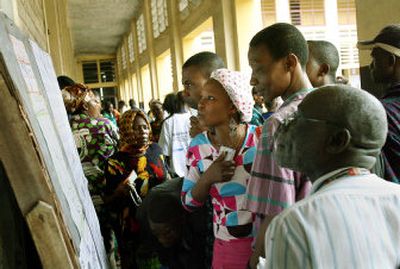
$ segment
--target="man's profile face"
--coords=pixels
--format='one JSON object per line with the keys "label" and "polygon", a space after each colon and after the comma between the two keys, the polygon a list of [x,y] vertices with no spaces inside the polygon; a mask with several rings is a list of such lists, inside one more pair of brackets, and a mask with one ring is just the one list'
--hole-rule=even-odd
{"label": "man's profile face", "polygon": [[277,60],[273,59],[267,48],[262,45],[257,46],[249,48],[248,55],[249,64],[252,70],[252,74],[250,84],[255,87],[257,91],[263,95],[265,101],[270,101],[281,95],[286,91],[289,86],[290,82],[290,75],[285,68],[285,58],[279,59]]}
{"label": "man's profile face", "polygon": [[371,62],[370,67],[369,65],[371,75],[375,83],[386,83],[390,82],[391,77],[393,73],[393,68],[394,64],[391,64],[391,61],[396,57],[380,48],[374,48],[371,52],[372,61]]}
{"label": "man's profile face", "polygon": [[321,82],[318,75],[320,66],[316,60],[314,58],[311,53],[309,53],[309,57],[306,66],[306,72],[309,79],[313,87],[318,87],[323,86],[323,82],[322,84]]}
{"label": "man's profile face", "polygon": [[185,103],[186,103],[192,108],[197,109],[198,104],[201,98],[201,91],[208,79],[208,78],[200,68],[196,66],[190,66],[182,69],[182,83],[184,87],[184,90],[182,95]]}

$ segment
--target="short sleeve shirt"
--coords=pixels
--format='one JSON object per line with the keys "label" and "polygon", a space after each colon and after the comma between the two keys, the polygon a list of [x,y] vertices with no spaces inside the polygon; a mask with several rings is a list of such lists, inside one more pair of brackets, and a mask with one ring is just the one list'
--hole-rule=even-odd
{"label": "short sleeve shirt", "polygon": [[[248,125],[246,137],[242,147],[234,158],[236,167],[232,179],[227,182],[213,184],[208,194],[212,197],[213,212],[214,234],[216,238],[223,240],[231,240],[238,239],[229,234],[228,227],[248,224],[253,222],[255,216],[246,209],[244,205],[247,183],[250,176],[251,166],[255,155],[257,139],[255,126]],[[207,131],[196,136],[191,142],[188,152],[187,162],[189,167],[188,173],[184,179],[181,196],[184,207],[190,211],[203,205],[192,197],[192,189],[201,178],[201,176],[219,156],[218,150],[213,147],[207,136]]]}
{"label": "short sleeve shirt", "polygon": [[311,89],[304,89],[290,96],[275,113],[266,120],[263,126],[260,143],[258,142],[256,156],[252,168],[251,175],[247,189],[246,200],[247,209],[255,213],[265,215],[275,215],[304,197],[310,190],[311,184],[307,177],[299,173],[293,171],[289,169],[280,167],[271,156],[272,145],[275,132],[284,119],[297,110],[298,106]]}

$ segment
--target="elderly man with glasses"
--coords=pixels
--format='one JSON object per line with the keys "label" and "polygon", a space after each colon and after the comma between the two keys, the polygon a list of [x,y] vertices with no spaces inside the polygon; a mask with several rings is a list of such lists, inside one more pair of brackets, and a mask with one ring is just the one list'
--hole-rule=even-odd
{"label": "elderly man with glasses", "polygon": [[277,131],[274,140],[273,158],[282,166],[301,172],[309,176],[314,185],[309,196],[284,211],[273,220],[266,234],[265,242],[266,250],[266,258],[264,264],[260,263],[258,268],[398,268],[400,264],[400,213],[400,186],[382,179],[370,172],[385,141],[387,133],[387,122],[384,108],[378,100],[367,92],[344,85],[333,85],[320,88],[308,94],[299,106],[298,111],[286,120]]}

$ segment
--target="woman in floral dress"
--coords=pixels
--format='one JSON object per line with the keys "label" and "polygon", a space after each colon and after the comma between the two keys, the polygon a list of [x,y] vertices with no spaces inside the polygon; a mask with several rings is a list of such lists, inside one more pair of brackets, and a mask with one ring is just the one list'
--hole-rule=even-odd
{"label": "woman in floral dress", "polygon": [[108,223],[108,215],[104,208],[104,189],[105,185],[104,168],[106,160],[109,157],[116,151],[118,135],[115,132],[110,121],[101,115],[101,104],[99,96],[89,88],[82,84],[74,84],[76,85],[66,87],[62,90],[63,100],[68,113],[71,115],[70,120],[70,124],[78,151],[85,176],[87,177],[89,191],[99,219],[101,231],[104,238],[106,249],[109,255],[110,263],[112,268],[119,268],[119,257],[117,251],[116,241]]}

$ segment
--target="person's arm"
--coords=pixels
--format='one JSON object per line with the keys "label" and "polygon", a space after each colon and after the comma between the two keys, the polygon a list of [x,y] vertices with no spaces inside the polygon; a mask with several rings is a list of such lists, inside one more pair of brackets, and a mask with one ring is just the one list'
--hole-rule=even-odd
{"label": "person's arm", "polygon": [[[272,219],[286,208],[293,204],[298,198],[307,193],[309,184],[302,184],[303,180],[299,181],[299,177],[292,171],[279,166],[272,157],[271,146],[273,134],[278,127],[280,123],[276,118],[271,117],[263,127],[261,139],[257,146],[257,153],[252,168],[251,177],[248,184],[247,191],[247,207],[251,212],[265,216],[257,232],[255,248],[248,265],[253,269],[257,268],[258,259],[264,252],[264,239],[265,233]],[[299,185],[304,187],[297,187]]]}
{"label": "person's arm", "polygon": [[265,216],[259,228],[258,234],[257,235],[253,253],[252,254],[250,258],[249,265],[251,269],[256,269],[259,259],[259,257],[265,257],[265,236],[267,229],[274,217],[275,216]]}
{"label": "person's arm", "polygon": [[128,196],[131,189],[131,188],[128,183],[130,181],[127,179],[118,184],[117,188],[112,192],[108,194],[103,195],[103,200],[104,204],[112,204],[118,201],[118,199],[124,198]]}
{"label": "person's arm", "polygon": [[[171,156],[171,147],[170,143],[172,142],[171,131],[169,127],[170,122],[171,121],[167,120],[162,124],[161,132],[160,132],[158,144],[160,147],[164,156],[166,157]],[[170,163],[168,162],[167,162],[168,164]]]}

